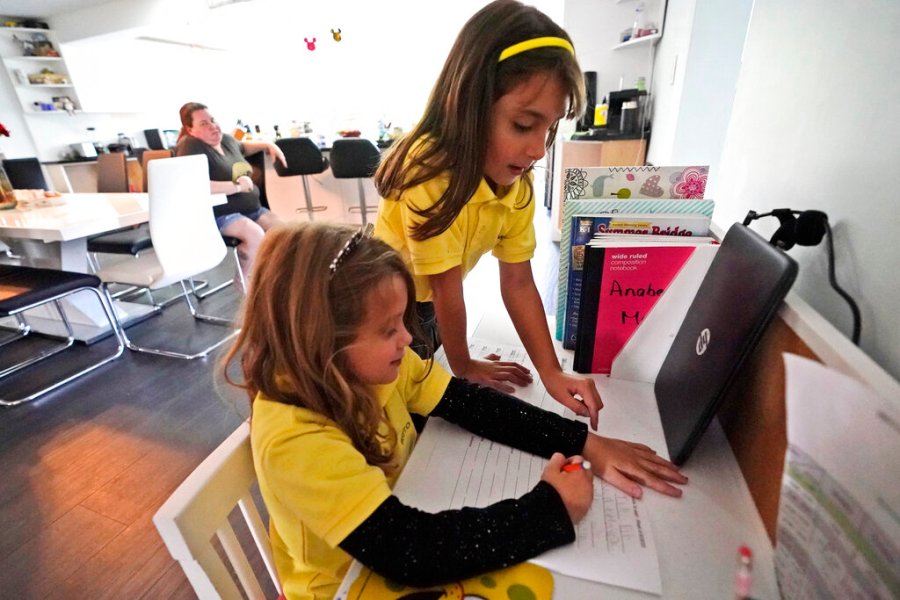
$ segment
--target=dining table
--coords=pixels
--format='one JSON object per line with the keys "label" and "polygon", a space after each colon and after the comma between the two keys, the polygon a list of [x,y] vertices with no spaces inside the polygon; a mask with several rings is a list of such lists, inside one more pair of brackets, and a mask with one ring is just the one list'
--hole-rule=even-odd
{"label": "dining table", "polygon": [[[87,249],[88,237],[149,222],[149,195],[145,193],[72,193],[45,198],[42,202],[0,211],[0,238],[12,247],[16,253],[22,255],[24,263],[33,266],[80,272],[90,272]],[[65,301],[66,314],[72,324],[76,339],[89,342],[107,335],[109,329],[101,308],[86,292],[74,295]],[[51,335],[64,335],[64,328],[54,311],[37,309],[28,313],[29,321],[34,330]],[[145,304],[117,301],[114,308],[123,325],[138,321],[155,312],[155,308]],[[201,200],[210,202],[210,206],[227,202],[224,194],[213,194]],[[126,261],[131,257],[117,259]]]}

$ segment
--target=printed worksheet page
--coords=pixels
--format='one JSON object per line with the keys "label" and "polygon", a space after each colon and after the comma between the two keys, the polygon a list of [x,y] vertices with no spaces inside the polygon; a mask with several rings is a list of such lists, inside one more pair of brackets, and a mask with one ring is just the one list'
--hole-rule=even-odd
{"label": "printed worksheet page", "polygon": [[[410,505],[432,512],[466,506],[482,507],[503,499],[518,497],[532,488],[540,479],[546,460],[479,437],[440,419],[431,418],[395,490],[399,498]],[[576,543],[545,553],[532,561],[564,575],[661,594],[661,586],[656,548],[645,506],[600,479],[594,478],[594,502],[588,514],[576,527]],[[502,360],[519,362],[530,368],[536,377],[532,385],[518,389],[517,396],[527,402],[570,418],[575,416],[547,394],[523,348],[490,344],[470,339],[470,354],[478,357],[493,353],[499,354]],[[441,353],[435,358],[447,366]]]}
{"label": "printed worksheet page", "polygon": [[788,443],[778,517],[775,562],[778,585],[783,597],[800,600],[823,598],[862,598],[885,600],[900,598],[900,480],[897,476],[897,466],[900,461],[900,412],[896,398],[881,398],[864,384],[818,363],[795,355],[785,354]]}

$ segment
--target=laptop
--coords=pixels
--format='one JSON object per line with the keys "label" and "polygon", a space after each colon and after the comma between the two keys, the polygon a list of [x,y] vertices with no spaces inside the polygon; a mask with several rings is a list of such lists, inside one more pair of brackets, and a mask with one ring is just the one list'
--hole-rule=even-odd
{"label": "laptop", "polygon": [[795,261],[763,238],[739,223],[735,223],[727,232],[703,280],[657,376],[654,388],[670,459],[679,466],[687,460],[715,415],[736,375],[761,338],[795,279],[798,269]]}

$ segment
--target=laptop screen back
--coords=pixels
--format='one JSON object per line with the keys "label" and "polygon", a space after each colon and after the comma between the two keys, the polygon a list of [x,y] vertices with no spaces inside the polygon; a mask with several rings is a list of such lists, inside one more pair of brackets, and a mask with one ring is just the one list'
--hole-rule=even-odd
{"label": "laptop screen back", "polygon": [[670,458],[677,465],[686,461],[714,416],[735,376],[762,336],[796,277],[798,268],[795,261],[745,226],[736,223],[727,232],[674,340],[655,382],[655,392]]}

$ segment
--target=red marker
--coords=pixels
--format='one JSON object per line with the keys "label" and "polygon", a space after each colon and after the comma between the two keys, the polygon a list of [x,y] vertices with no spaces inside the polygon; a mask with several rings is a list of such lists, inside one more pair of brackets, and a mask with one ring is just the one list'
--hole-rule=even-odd
{"label": "red marker", "polygon": [[563,472],[572,472],[577,471],[582,469],[586,470],[590,470],[591,466],[590,461],[584,461],[579,463],[567,463],[562,469]]}

